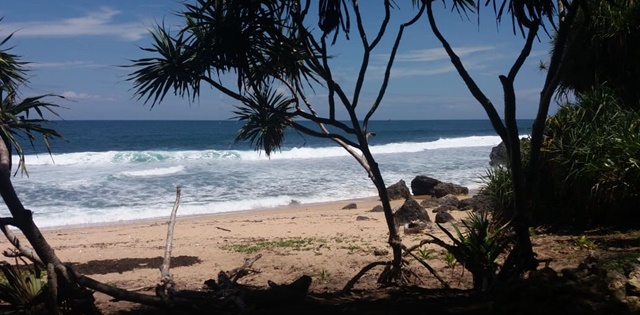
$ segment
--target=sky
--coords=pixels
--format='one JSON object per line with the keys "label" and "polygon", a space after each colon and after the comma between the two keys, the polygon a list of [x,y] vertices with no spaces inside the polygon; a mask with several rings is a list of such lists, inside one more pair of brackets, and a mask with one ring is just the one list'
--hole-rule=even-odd
{"label": "sky", "polygon": [[[52,93],[66,97],[54,102],[62,106],[57,112],[64,120],[225,120],[233,117],[235,101],[206,86],[199,100],[192,101],[171,95],[153,108],[134,96],[133,83],[125,79],[134,69],[121,66],[132,65],[132,60],[154,56],[140,48],[151,46],[150,30],[161,23],[177,31],[184,21],[174,13],[184,8],[180,0],[146,0],[124,1],[72,0],[59,1],[43,0],[0,0],[0,38],[15,34],[3,48],[13,46],[11,53],[21,56],[21,60],[31,62],[28,68],[29,85],[21,90],[23,97]],[[424,15],[417,23],[405,30],[384,99],[373,119],[487,119],[486,114],[478,102],[472,97],[429,27]],[[477,83],[502,114],[502,93],[498,75],[507,73],[525,43],[523,37],[513,33],[510,18],[497,25],[492,9],[482,10],[479,23],[475,16],[462,17],[436,0],[436,18],[443,34],[450,42]],[[400,23],[406,22],[417,12],[408,1],[396,1],[398,7],[392,10],[392,17],[385,38],[372,53],[363,91],[358,108],[362,113],[366,112],[378,94],[384,70]],[[548,60],[549,37],[542,32],[516,80],[517,118],[535,118],[539,93],[546,75],[538,69],[539,62]],[[362,59],[362,48],[353,19],[348,41],[341,35],[335,45],[330,48],[332,73],[348,95],[352,95]],[[382,17],[381,2],[359,1],[368,39],[373,39]],[[327,105],[327,92],[319,87],[309,99],[322,115]],[[221,78],[233,87],[233,78]],[[314,18],[309,26],[317,29]],[[338,118],[347,118],[340,111]]]}

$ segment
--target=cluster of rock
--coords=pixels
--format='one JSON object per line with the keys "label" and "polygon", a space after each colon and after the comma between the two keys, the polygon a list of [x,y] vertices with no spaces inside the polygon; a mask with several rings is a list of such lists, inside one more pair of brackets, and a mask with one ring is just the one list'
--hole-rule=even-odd
{"label": "cluster of rock", "polygon": [[[394,184],[387,187],[387,192],[390,200],[398,200],[405,199],[404,204],[394,211],[394,220],[396,226],[404,226],[405,233],[416,233],[421,231],[430,226],[432,222],[427,209],[432,209],[431,212],[435,214],[434,222],[439,223],[455,222],[455,218],[449,213],[452,211],[481,210],[483,203],[475,196],[468,198],[459,198],[459,196],[466,196],[469,192],[469,188],[452,183],[443,182],[428,176],[420,175],[414,178],[411,182],[411,189],[410,190],[405,181],[401,180]],[[419,203],[413,196],[425,196],[426,198]],[[377,206],[371,211],[383,211],[382,206]]]}

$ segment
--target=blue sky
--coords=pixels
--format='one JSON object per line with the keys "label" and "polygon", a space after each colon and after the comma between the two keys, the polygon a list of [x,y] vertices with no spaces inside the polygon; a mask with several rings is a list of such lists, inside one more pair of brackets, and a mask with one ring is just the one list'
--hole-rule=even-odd
{"label": "blue sky", "polygon": [[[233,101],[214,90],[206,91],[196,103],[170,96],[153,108],[134,98],[131,82],[126,81],[126,75],[134,70],[119,67],[130,64],[130,60],[152,56],[138,48],[150,46],[149,29],[162,22],[177,31],[181,21],[173,12],[183,8],[179,0],[145,0],[123,1],[71,0],[60,1],[24,0],[20,1],[5,1],[0,8],[0,37],[15,33],[8,46],[14,46],[12,53],[20,55],[24,61],[32,62],[29,74],[30,85],[22,90],[24,96],[53,93],[65,96],[68,100],[56,101],[65,108],[58,111],[65,120],[87,119],[212,120],[232,118]],[[481,107],[472,97],[455,71],[444,51],[432,33],[425,16],[406,31],[395,64],[387,93],[374,119],[485,119],[486,115]],[[510,18],[497,28],[491,9],[484,10],[479,25],[474,16],[469,21],[438,2],[434,2],[441,30],[456,50],[478,84],[501,112],[502,95],[498,75],[507,73],[525,39],[512,33]],[[549,38],[542,33],[515,84],[518,100],[518,118],[533,118],[537,109],[537,102],[544,75],[537,67],[539,62],[547,60]],[[372,54],[369,73],[360,103],[363,110],[374,100],[381,82],[382,73],[400,22],[406,21],[416,12],[408,1],[397,1],[400,7],[392,12],[393,18],[388,29],[386,38]],[[362,48],[352,19],[351,41],[345,41],[342,36],[331,52],[335,57],[332,61],[334,75],[350,96],[359,68]],[[375,37],[373,26],[381,20],[381,5],[372,1],[360,1],[370,40]],[[309,99],[322,114],[326,100],[326,92],[320,89]]]}

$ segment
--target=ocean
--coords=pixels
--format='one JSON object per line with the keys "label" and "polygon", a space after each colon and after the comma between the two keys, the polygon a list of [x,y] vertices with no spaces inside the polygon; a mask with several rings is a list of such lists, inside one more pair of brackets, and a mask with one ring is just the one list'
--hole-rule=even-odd
{"label": "ocean", "polygon": [[[377,196],[376,190],[362,167],[338,145],[332,142],[291,131],[286,135],[284,147],[269,158],[262,152],[256,152],[249,142],[234,143],[235,135],[242,124],[234,121],[55,121],[47,125],[60,131],[64,138],[51,141],[52,155],[38,142],[33,149],[27,142],[25,146],[28,176],[18,174],[13,177],[13,183],[26,208],[33,210],[35,223],[41,227],[55,227],[168,217],[174,204],[177,186],[181,186],[181,198],[178,216],[204,214],[279,207],[295,203],[305,204]],[[501,141],[487,120],[468,120],[398,121],[371,121],[369,129],[377,134],[370,139],[371,149],[380,167],[387,187],[403,179],[408,185],[416,175],[425,175],[475,189],[480,188],[489,165],[489,153]],[[521,135],[529,134],[532,120],[519,121]],[[0,207],[0,216],[9,216],[3,203]]]}

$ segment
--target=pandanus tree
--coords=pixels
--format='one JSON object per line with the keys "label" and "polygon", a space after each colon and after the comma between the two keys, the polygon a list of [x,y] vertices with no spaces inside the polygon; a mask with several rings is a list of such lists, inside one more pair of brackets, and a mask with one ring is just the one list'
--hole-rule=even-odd
{"label": "pandanus tree", "polygon": [[[370,73],[369,60],[388,30],[394,2],[387,0],[376,3],[385,14],[371,35],[364,25],[358,1],[328,0],[319,1],[318,31],[309,22],[311,1],[225,1],[199,0],[187,5],[182,13],[185,24],[176,34],[171,34],[164,25],[160,25],[152,32],[153,46],[144,50],[155,56],[133,60],[131,67],[138,68],[127,78],[134,83],[135,95],[153,107],[162,101],[169,90],[181,97],[199,98],[202,83],[212,86],[237,102],[235,118],[245,123],[237,135],[236,141],[248,140],[268,156],[281,149],[286,130],[291,128],[308,135],[332,140],[346,150],[364,169],[376,188],[383,207],[393,255],[393,262],[380,262],[374,265],[387,265],[378,281],[388,284],[403,282],[402,243],[394,222],[392,210],[382,173],[370,149],[370,121],[381,104],[389,82],[391,69],[405,28],[414,23],[424,13],[421,8],[414,17],[399,26],[385,72],[376,97],[372,103],[366,104],[362,101],[365,78]],[[330,49],[342,33],[348,37],[350,30],[353,16],[362,50],[358,75],[351,96],[335,77],[330,66],[332,59]],[[319,111],[309,96],[319,89],[326,91],[327,98],[320,103],[327,107]],[[339,115],[347,116],[347,120],[338,120]]]}
{"label": "pandanus tree", "polygon": [[[77,302],[88,302],[84,306],[74,305],[76,310],[84,309],[85,313],[95,311],[93,307],[93,298],[90,292],[79,285],[48,243],[33,220],[32,211],[25,207],[14,188],[11,178],[19,172],[27,176],[24,146],[25,142],[33,144],[37,136],[41,136],[46,148],[49,149],[49,139],[61,137],[60,133],[46,126],[46,114],[57,116],[55,109],[59,106],[46,100],[60,96],[50,94],[20,98],[19,89],[28,83],[26,76],[28,62],[21,61],[20,56],[11,53],[12,47],[6,46],[12,35],[8,35],[0,44],[0,135],[0,193],[9,212],[9,216],[0,218],[0,228],[7,239],[16,249],[2,252],[5,256],[26,258],[39,268],[46,269],[48,278],[47,291],[49,311],[53,314],[59,313],[58,300],[73,300]],[[29,244],[23,243],[12,227],[18,229]],[[13,170],[13,161],[14,153],[17,157],[17,169]]]}
{"label": "pandanus tree", "polygon": [[[529,270],[535,270],[538,265],[528,231],[530,217],[538,179],[540,150],[543,139],[543,133],[551,101],[558,88],[559,82],[559,75],[567,62],[569,54],[565,48],[576,13],[583,9],[584,2],[579,0],[571,1],[521,1],[517,0],[485,1],[485,5],[492,4],[499,23],[504,14],[510,14],[514,33],[519,32],[525,39],[520,53],[515,59],[507,74],[498,76],[502,87],[504,99],[504,113],[501,117],[492,101],[484,94],[438,27],[433,11],[433,0],[421,0],[425,6],[431,30],[442,45],[469,91],[484,109],[495,130],[504,142],[508,155],[508,166],[511,178],[513,195],[513,208],[508,218],[515,232],[515,245],[507,257],[500,271],[501,279],[519,275]],[[535,39],[544,36],[555,36],[556,43],[550,59],[544,84],[541,88],[537,114],[535,118],[530,137],[529,163],[524,167],[520,145],[519,132],[516,118],[517,102],[514,85],[517,75],[530,53]],[[462,12],[479,12],[483,2],[461,1],[458,7]]]}

